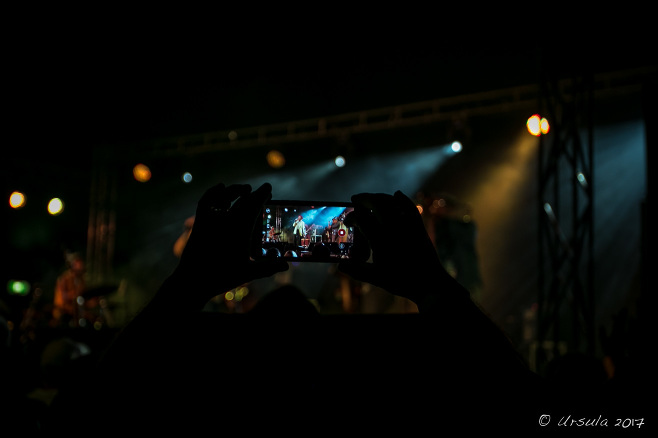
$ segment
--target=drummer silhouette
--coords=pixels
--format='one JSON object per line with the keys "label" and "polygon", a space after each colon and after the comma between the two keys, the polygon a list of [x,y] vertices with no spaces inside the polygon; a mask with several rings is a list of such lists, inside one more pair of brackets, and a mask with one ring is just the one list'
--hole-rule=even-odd
{"label": "drummer silhouette", "polygon": [[86,265],[80,253],[67,253],[65,257],[66,261],[66,270],[59,275],[56,281],[54,295],[51,326],[62,328],[80,328],[89,325],[102,326],[111,322],[111,315],[104,297],[118,290],[116,285],[106,285],[89,288],[86,279]]}
{"label": "drummer silhouette", "polygon": [[85,276],[86,270],[85,263],[79,253],[70,253],[65,255],[66,261],[66,270],[59,275],[56,281],[52,314],[53,318],[53,325],[60,327],[80,327],[80,320],[83,315],[83,306],[89,306],[97,303],[92,302],[98,298],[86,302],[82,295],[86,288],[86,283]]}

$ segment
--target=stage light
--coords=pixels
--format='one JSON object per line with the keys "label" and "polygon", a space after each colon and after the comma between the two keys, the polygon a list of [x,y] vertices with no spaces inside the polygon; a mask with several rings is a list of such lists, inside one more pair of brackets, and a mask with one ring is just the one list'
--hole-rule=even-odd
{"label": "stage light", "polygon": [[185,172],[182,176],[181,178],[184,183],[189,183],[192,181],[192,177],[191,173],[187,172]]}
{"label": "stage light", "polygon": [[540,123],[540,116],[537,114],[533,114],[527,121],[527,127],[528,131],[531,135],[538,136],[541,134]]}
{"label": "stage light", "polygon": [[588,184],[587,179],[583,173],[581,172],[577,172],[576,177],[580,184],[583,188],[587,188]]}
{"label": "stage light", "polygon": [[284,166],[285,162],[285,158],[282,153],[276,150],[272,150],[267,153],[266,159],[269,166],[273,168],[280,168]]}
{"label": "stage light", "polygon": [[344,157],[339,155],[339,156],[336,157],[334,161],[336,166],[339,167],[344,167],[346,163],[346,161]]}
{"label": "stage light", "polygon": [[140,182],[146,182],[150,180],[152,175],[150,169],[145,165],[141,163],[135,165],[133,169],[133,175],[135,179]]}
{"label": "stage light", "polygon": [[458,153],[461,152],[462,148],[462,144],[458,141],[454,141],[451,145],[451,149],[454,153]]}
{"label": "stage light", "polygon": [[242,286],[244,287],[239,287],[235,289],[235,297],[236,301],[241,301],[247,296],[249,292],[249,288]]}
{"label": "stage light", "polygon": [[52,198],[49,202],[47,208],[49,213],[54,216],[59,214],[62,213],[64,206],[63,202],[58,198]]}
{"label": "stage light", "polygon": [[10,197],[9,198],[9,203],[12,208],[17,209],[22,208],[25,204],[25,196],[20,192],[14,191],[16,192],[11,193]]}
{"label": "stage light", "polygon": [[19,295],[24,296],[28,294],[30,290],[30,285],[27,281],[19,280],[9,280],[7,284],[7,290],[9,294],[14,295]]}
{"label": "stage light", "polygon": [[538,114],[533,114],[527,121],[527,128],[530,134],[535,136],[539,136],[542,134],[546,134],[550,131],[550,126],[547,119],[542,117]]}

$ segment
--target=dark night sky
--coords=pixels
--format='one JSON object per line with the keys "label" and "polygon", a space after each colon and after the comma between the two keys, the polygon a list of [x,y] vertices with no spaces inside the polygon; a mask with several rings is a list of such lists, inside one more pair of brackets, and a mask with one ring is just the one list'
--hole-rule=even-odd
{"label": "dark night sky", "polygon": [[299,47],[276,47],[241,45],[235,48],[229,46],[211,51],[198,50],[182,58],[175,53],[154,51],[143,56],[133,47],[130,53],[97,52],[88,58],[75,53],[64,53],[52,58],[44,57],[41,63],[14,65],[15,84],[10,91],[16,106],[15,122],[30,131],[49,136],[51,141],[63,137],[76,143],[117,142],[128,140],[127,135],[137,140],[280,122],[412,102],[468,92],[534,82],[535,59],[523,49],[487,51],[471,47],[435,47],[431,50],[412,46],[363,48],[337,46]]}
{"label": "dark night sky", "polygon": [[[494,16],[459,18],[457,14],[423,17],[422,11],[414,11],[415,22],[404,21],[404,14],[373,16],[370,10],[315,14],[304,10],[305,15],[284,19],[279,15],[240,14],[230,9],[201,21],[177,10],[172,17],[139,10],[121,16],[121,11],[103,11],[103,15],[91,15],[89,20],[55,20],[46,12],[38,19],[30,19],[6,41],[3,96],[8,113],[6,133],[11,144],[21,145],[11,152],[28,155],[33,160],[37,152],[46,161],[71,161],[73,152],[85,155],[95,144],[109,144],[228,129],[344,113],[537,82],[538,68],[547,65],[564,75],[586,68],[603,71],[650,63],[644,50],[648,28],[635,25],[631,34],[618,27],[613,31],[602,21],[589,20],[587,29],[574,16],[560,24],[558,33],[554,22],[507,22]],[[411,28],[403,23],[416,23]]]}

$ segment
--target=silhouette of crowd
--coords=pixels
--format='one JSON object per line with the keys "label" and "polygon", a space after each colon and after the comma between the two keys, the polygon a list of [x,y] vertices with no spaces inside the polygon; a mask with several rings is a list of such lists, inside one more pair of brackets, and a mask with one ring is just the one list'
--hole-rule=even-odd
{"label": "silhouette of crowd", "polygon": [[[95,434],[130,433],[211,433],[218,436],[233,433],[302,433],[306,436],[336,431],[342,433],[403,433],[415,436],[444,432],[495,431],[555,431],[559,419],[567,415],[577,418],[608,416],[630,415],[641,418],[645,413],[633,387],[609,379],[601,363],[587,356],[569,355],[552,364],[547,377],[532,371],[506,335],[473,300],[469,291],[446,271],[414,203],[404,194],[361,193],[351,196],[355,209],[345,220],[368,243],[372,258],[339,262],[340,274],[374,285],[416,304],[418,312],[401,315],[321,315],[300,289],[289,284],[275,289],[244,314],[203,312],[204,306],[217,295],[254,280],[289,270],[288,263],[277,258],[252,259],[249,237],[273,188],[268,183],[260,186],[216,184],[199,199],[193,228],[180,254],[179,263],[148,304],[97,354],[86,354],[82,344],[61,340],[47,370],[51,379],[58,375],[56,394],[36,412],[11,420],[51,435],[75,432]],[[384,241],[384,229],[391,220],[408,230],[408,240]],[[540,424],[544,415],[552,415],[551,426]],[[27,403],[13,409],[25,414]],[[72,368],[78,373],[70,379]]]}

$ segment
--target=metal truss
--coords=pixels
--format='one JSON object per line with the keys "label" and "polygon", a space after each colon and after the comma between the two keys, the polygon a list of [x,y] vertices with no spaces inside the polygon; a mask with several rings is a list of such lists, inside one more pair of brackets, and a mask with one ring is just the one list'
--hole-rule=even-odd
{"label": "metal truss", "polygon": [[538,183],[539,285],[537,323],[537,343],[541,346],[550,346],[548,351],[541,347],[535,351],[541,357],[531,358],[535,363],[544,364],[552,357],[559,355],[558,346],[566,344],[568,349],[593,354],[596,347],[594,312],[593,265],[593,130],[591,113],[594,94],[594,77],[586,73],[581,76],[558,82],[550,78],[544,78],[542,85],[542,104],[552,128],[549,135],[541,136],[538,163]]}
{"label": "metal truss", "polygon": [[[301,143],[326,138],[342,138],[346,136],[400,128],[407,128],[449,121],[459,118],[492,114],[500,114],[520,110],[535,110],[543,92],[541,86],[533,84],[490,91],[475,93],[329,116],[251,127],[222,130],[191,135],[160,139],[140,144],[130,148],[144,155],[161,157],[187,155],[283,144]],[[593,97],[597,99],[637,93],[641,90],[638,78],[648,73],[646,68],[597,75],[592,82]],[[561,91],[570,88],[570,81],[560,80],[556,85]]]}
{"label": "metal truss", "polygon": [[[339,139],[354,134],[370,133],[401,128],[410,128],[450,121],[454,119],[524,110],[535,111],[545,91],[541,86],[533,84],[522,86],[411,103],[330,116],[251,127],[222,130],[135,143],[127,142],[123,145],[115,145],[109,150],[102,150],[94,166],[94,177],[91,192],[91,205],[87,254],[89,268],[100,281],[110,276],[114,234],[114,205],[116,201],[116,176],[104,168],[118,156],[122,159],[129,159],[137,155],[142,159],[192,156],[209,152],[229,151],[256,147],[298,143],[302,145],[306,142],[327,138]],[[655,72],[655,67],[602,74],[593,78],[591,92],[596,99],[639,93],[641,89],[639,78]],[[572,94],[568,91],[574,84],[570,81],[559,80],[555,84],[556,90],[566,96]],[[553,132],[567,134],[566,127],[554,122]],[[591,168],[587,167],[582,171],[587,181],[591,182]],[[547,175],[549,171],[548,167],[540,169],[540,174]],[[554,112],[566,102],[555,103]],[[547,188],[549,183],[546,175],[542,188]],[[582,160],[581,154],[575,154],[573,160]],[[587,234],[582,232],[579,240],[584,239]],[[553,239],[545,244],[555,245]],[[545,198],[542,190],[540,199]],[[550,159],[556,162],[557,156]]]}

